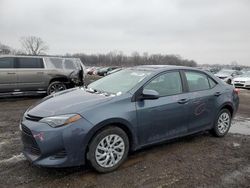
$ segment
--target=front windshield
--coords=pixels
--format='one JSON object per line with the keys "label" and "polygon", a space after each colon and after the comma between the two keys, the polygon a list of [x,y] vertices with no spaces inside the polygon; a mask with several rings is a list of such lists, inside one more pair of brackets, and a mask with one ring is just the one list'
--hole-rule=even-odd
{"label": "front windshield", "polygon": [[125,69],[112,74],[94,82],[89,85],[88,86],[87,88],[91,90],[96,91],[110,93],[118,95],[129,91],[146,77],[152,73],[150,71],[138,70],[129,69]]}
{"label": "front windshield", "polygon": [[240,77],[250,77],[250,71],[246,71],[248,72],[244,72],[241,76],[240,74]]}
{"label": "front windshield", "polygon": [[230,75],[235,71],[233,70],[222,70],[217,73],[220,74]]}

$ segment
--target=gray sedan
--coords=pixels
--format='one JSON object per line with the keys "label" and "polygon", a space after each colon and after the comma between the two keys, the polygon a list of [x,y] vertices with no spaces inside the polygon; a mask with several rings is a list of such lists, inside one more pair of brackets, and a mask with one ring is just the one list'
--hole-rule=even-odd
{"label": "gray sedan", "polygon": [[238,91],[211,74],[197,69],[175,66],[157,66],[139,66],[122,70],[107,76],[91,84],[86,88],[75,88],[59,92],[44,98],[43,100],[29,108],[25,113],[20,125],[24,148],[23,152],[27,159],[36,165],[50,167],[63,167],[83,165],[88,162],[99,172],[110,172],[119,167],[127,157],[128,153],[150,145],[160,143],[164,141],[208,130],[217,137],[223,137],[229,131],[231,120],[238,108],[239,102]]}

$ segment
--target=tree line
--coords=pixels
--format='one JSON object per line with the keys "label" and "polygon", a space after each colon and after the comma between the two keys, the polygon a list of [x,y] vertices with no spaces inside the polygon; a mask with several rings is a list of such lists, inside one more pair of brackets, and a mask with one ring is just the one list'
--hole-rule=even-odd
{"label": "tree line", "polygon": [[[65,57],[73,57],[80,58],[82,62],[86,65],[91,66],[125,66],[146,65],[153,64],[158,65],[156,64],[167,65],[178,65],[189,66],[193,67],[198,65],[194,60],[189,60],[181,58],[179,55],[157,54],[153,54],[143,53],[142,55],[137,52],[134,52],[130,55],[126,55],[121,52],[114,51],[106,54],[92,54],[90,55],[82,53],[73,54],[59,55]],[[0,54],[29,55],[45,55],[49,48],[47,44],[44,40],[39,37],[33,36],[20,37],[20,41],[22,48],[21,50],[17,50],[10,47],[6,45],[0,43]]]}
{"label": "tree line", "polygon": [[159,65],[172,65],[189,66],[193,67],[198,66],[196,62],[192,60],[183,59],[178,55],[170,55],[156,54],[152,54],[144,53],[141,55],[137,52],[135,52],[130,55],[126,55],[121,52],[109,52],[111,53],[103,54],[91,54],[91,55],[80,53],[71,55],[67,54],[66,56],[69,57],[73,57],[80,58],[83,63],[88,66],[124,66],[147,65],[152,65],[150,64]]}

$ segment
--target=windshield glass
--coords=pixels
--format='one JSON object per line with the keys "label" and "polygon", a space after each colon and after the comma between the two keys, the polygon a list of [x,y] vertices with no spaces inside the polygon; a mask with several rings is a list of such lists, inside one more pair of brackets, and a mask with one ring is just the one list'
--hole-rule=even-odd
{"label": "windshield glass", "polygon": [[150,71],[146,71],[129,69],[125,69],[112,74],[94,82],[89,85],[88,84],[88,89],[94,90],[97,91],[105,92],[114,94],[119,95],[126,92],[130,90],[140,82],[146,77],[152,73]]}
{"label": "windshield glass", "polygon": [[240,77],[250,77],[250,71],[246,71],[248,72],[244,72],[241,76],[240,74]]}
{"label": "windshield glass", "polygon": [[230,75],[236,71],[233,70],[222,70],[217,73],[220,74]]}

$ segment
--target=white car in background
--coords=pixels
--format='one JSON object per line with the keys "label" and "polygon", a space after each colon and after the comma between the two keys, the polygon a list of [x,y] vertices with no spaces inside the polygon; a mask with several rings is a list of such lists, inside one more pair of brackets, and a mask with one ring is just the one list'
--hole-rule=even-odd
{"label": "white car in background", "polygon": [[237,77],[236,77],[232,80],[232,84],[236,87],[245,88],[250,89],[250,71],[246,71],[248,72],[245,72],[241,75]]}
{"label": "white car in background", "polygon": [[220,79],[229,84],[233,84],[232,83],[233,78],[237,76],[243,74],[239,71],[230,69],[223,69],[221,70],[214,75],[220,78]]}

